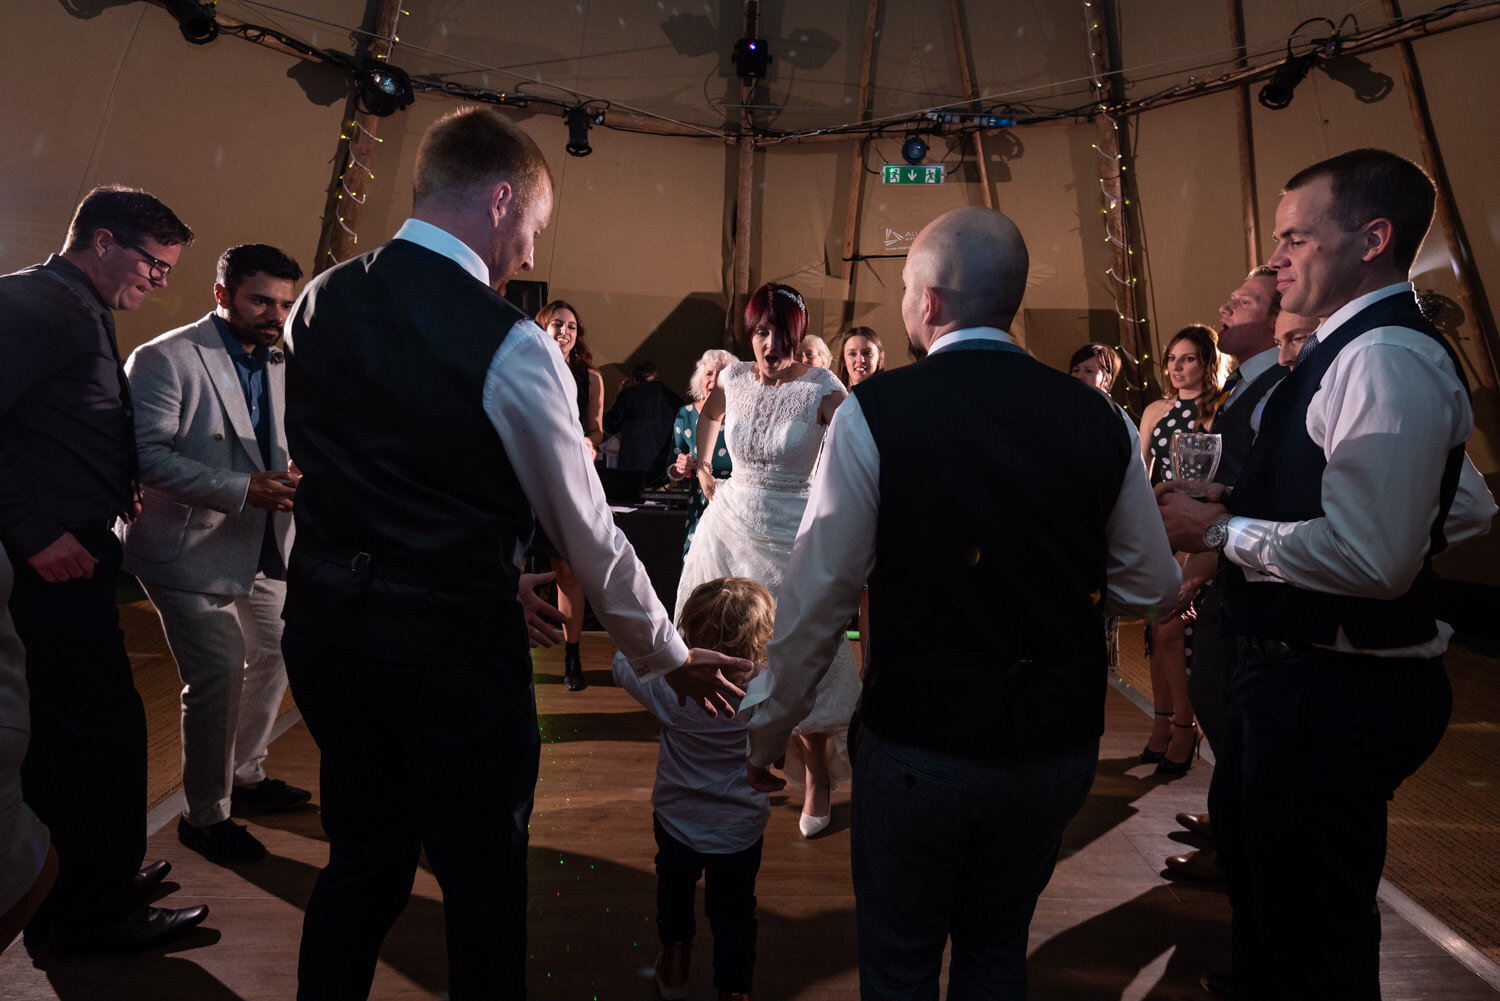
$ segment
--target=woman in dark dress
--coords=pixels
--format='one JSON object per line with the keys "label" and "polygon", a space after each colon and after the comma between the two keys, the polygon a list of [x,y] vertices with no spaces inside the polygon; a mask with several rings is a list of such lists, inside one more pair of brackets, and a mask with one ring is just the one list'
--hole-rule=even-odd
{"label": "woman in dark dress", "polygon": [[[568,303],[559,299],[544,306],[537,314],[536,321],[557,343],[575,379],[581,428],[594,453],[603,441],[603,387],[601,374],[592,365],[592,356],[585,339],[585,332],[576,310]],[[553,549],[550,554],[551,569],[555,572],[558,592],[558,608],[564,615],[565,664],[564,683],[568,690],[577,691],[587,686],[582,671],[579,644],[585,607],[583,590],[565,561]]]}
{"label": "woman in dark dress", "polygon": [[[1177,332],[1167,344],[1162,364],[1165,397],[1146,406],[1139,428],[1143,459],[1154,483],[1172,478],[1170,458],[1171,440],[1176,432],[1195,432],[1200,404],[1218,397],[1222,380],[1216,334],[1204,325],[1190,325]],[[1200,737],[1187,691],[1186,620],[1180,615],[1147,624],[1147,640],[1155,716],[1152,735],[1140,758],[1146,763],[1156,762],[1158,774],[1182,774],[1190,768]]]}

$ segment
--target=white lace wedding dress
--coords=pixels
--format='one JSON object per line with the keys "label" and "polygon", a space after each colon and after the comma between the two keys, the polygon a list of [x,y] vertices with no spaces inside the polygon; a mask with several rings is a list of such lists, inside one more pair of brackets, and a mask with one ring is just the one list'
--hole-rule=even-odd
{"label": "white lace wedding dress", "polygon": [[[686,599],[697,585],[723,576],[752,578],[777,597],[808,497],[826,426],[818,422],[819,403],[831,392],[845,390],[843,385],[829,370],[813,366],[802,376],[772,387],[755,380],[750,363],[740,362],[722,369],[718,380],[726,396],[725,439],[734,466],[729,478],[721,482],[700,521],[681,574],[674,618],[679,617]],[[850,645],[844,641],[817,691],[815,707],[795,732],[840,734],[847,729],[861,689]],[[830,751],[842,759],[842,739]],[[788,761],[788,773],[800,774]]]}

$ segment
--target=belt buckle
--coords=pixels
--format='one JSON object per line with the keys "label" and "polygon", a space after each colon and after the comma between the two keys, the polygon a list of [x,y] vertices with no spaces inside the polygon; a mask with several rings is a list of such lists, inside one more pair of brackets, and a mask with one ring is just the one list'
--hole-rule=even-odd
{"label": "belt buckle", "polygon": [[1294,644],[1279,640],[1262,638],[1256,641],[1262,654],[1273,659],[1286,659],[1296,655],[1300,652]]}

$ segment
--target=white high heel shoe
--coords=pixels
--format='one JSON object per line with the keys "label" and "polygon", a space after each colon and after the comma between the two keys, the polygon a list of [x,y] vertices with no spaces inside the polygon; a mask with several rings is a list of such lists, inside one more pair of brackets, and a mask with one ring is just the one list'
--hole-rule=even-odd
{"label": "white high heel shoe", "polygon": [[809,815],[804,812],[800,814],[799,826],[802,836],[806,839],[810,839],[827,828],[831,822],[831,816],[815,817]]}

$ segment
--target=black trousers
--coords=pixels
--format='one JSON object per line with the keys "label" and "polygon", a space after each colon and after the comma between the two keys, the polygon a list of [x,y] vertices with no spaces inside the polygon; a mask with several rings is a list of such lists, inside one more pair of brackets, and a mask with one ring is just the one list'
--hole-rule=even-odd
{"label": "black trousers", "polygon": [[300,1000],[362,999],[368,996],[381,943],[409,899],[420,853],[424,849],[443,894],[451,999],[525,998],[527,829],[537,780],[540,746],[529,655],[478,665],[415,665],[362,657],[288,624],[282,639],[288,676],[296,701],[321,752],[320,781],[321,816],[331,846],[328,864],[319,874],[306,909],[298,970]]}
{"label": "black trousers", "polygon": [[[1386,804],[1400,783],[1428,757],[1440,741],[1451,711],[1451,690],[1441,660],[1388,659],[1311,650],[1276,656],[1246,647],[1231,681],[1223,747],[1219,749],[1209,803],[1233,912],[1232,932],[1236,997],[1290,1001],[1306,998],[1378,999],[1380,923],[1375,899],[1386,853]],[[1314,820],[1323,820],[1322,833],[1308,833]]]}
{"label": "black trousers", "polygon": [[1217,586],[1209,586],[1203,591],[1198,603],[1196,617],[1189,643],[1191,650],[1188,695],[1197,721],[1216,755],[1224,738],[1227,691],[1228,682],[1238,658],[1236,637],[1223,635],[1221,628],[1221,592]]}
{"label": "black trousers", "polygon": [[99,560],[91,578],[48,584],[18,553],[11,554],[16,580],[9,606],[26,653],[26,677],[30,689],[31,741],[22,772],[24,798],[49,829],[60,860],[59,877],[46,905],[55,925],[76,927],[111,921],[140,906],[131,886],[145,852],[146,728],[143,704],[135,688],[114,598],[122,550],[110,528],[102,522],[67,526],[82,545]]}
{"label": "black trousers", "polygon": [[757,932],[755,881],[761,861],[763,837],[743,851],[727,854],[699,853],[671,836],[653,813],[653,824],[658,851],[654,860],[658,877],[657,900],[658,931],[663,945],[694,940],[696,925],[693,902],[699,876],[705,877],[705,910],[714,940],[713,961],[715,989],[727,993],[748,993],[752,990]]}

